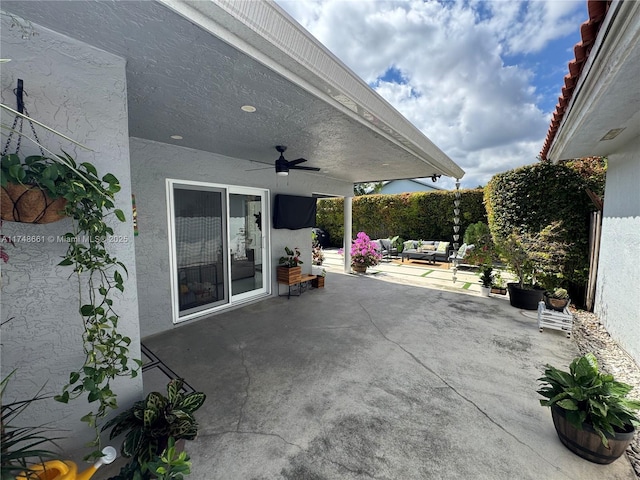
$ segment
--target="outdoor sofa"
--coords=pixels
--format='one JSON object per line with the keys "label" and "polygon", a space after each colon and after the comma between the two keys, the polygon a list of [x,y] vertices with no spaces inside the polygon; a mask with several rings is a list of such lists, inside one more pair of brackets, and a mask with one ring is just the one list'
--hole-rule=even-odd
{"label": "outdoor sofa", "polygon": [[408,240],[403,243],[403,250],[401,254],[402,261],[409,260],[424,260],[434,262],[448,262],[450,254],[449,249],[450,242],[444,241],[424,241]]}

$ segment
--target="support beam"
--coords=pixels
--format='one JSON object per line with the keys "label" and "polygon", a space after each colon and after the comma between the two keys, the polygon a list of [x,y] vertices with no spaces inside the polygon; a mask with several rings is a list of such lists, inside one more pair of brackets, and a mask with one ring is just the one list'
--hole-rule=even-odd
{"label": "support beam", "polygon": [[343,239],[344,259],[344,269],[345,273],[351,273],[351,257],[350,252],[352,240],[352,197],[344,197],[344,235]]}

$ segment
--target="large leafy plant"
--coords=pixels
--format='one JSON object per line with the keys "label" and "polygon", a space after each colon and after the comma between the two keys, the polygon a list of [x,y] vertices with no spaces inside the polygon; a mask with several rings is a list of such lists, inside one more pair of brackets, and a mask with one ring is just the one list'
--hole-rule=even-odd
{"label": "large leafy plant", "polygon": [[192,440],[196,437],[198,430],[198,424],[193,413],[201,407],[207,397],[202,392],[182,393],[183,379],[173,379],[167,384],[167,397],[158,392],[152,392],[143,400],[137,402],[130,408],[124,411],[104,425],[103,430],[111,428],[110,440],[125,432],[125,436],[121,449],[122,456],[132,459],[123,469],[116,479],[149,478],[150,474],[149,466],[151,462],[157,462],[158,458],[169,444],[169,439],[177,440],[181,439]]}
{"label": "large leafy plant", "polygon": [[603,444],[608,447],[607,434],[613,435],[616,429],[623,432],[629,426],[635,426],[639,425],[639,418],[633,413],[640,408],[640,401],[626,398],[633,387],[624,383],[615,381],[613,376],[599,371],[597,359],[592,353],[588,353],[583,356],[574,359],[570,365],[568,373],[546,364],[543,376],[537,380],[543,383],[537,393],[546,398],[539,401],[542,406],[555,406],[564,410],[567,420],[578,429],[582,429],[582,424],[586,423],[592,426],[601,439]]}

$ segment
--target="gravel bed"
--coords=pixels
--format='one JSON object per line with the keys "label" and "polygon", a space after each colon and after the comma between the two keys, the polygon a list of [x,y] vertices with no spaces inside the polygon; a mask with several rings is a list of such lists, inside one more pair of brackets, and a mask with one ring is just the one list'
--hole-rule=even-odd
{"label": "gravel bed", "polygon": [[[634,361],[610,336],[595,314],[577,310],[574,314],[574,327],[572,336],[581,354],[592,352],[597,358],[601,369],[613,375],[616,380],[629,384],[634,387],[629,396],[640,400],[640,368]],[[626,453],[636,473],[636,478],[640,479],[640,436],[638,432]]]}

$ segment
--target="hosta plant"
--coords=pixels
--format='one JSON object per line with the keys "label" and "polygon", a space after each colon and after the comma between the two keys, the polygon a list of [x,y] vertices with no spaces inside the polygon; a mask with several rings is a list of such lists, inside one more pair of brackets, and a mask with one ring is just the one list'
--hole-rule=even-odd
{"label": "hosta plant", "polygon": [[538,379],[542,384],[538,393],[546,398],[539,401],[542,406],[556,406],[563,409],[567,420],[577,429],[582,429],[583,423],[590,424],[601,439],[604,445],[608,448],[608,442],[606,434],[613,436],[616,431],[623,432],[630,426],[637,427],[640,421],[634,412],[640,409],[640,401],[630,399],[626,397],[633,387],[627,384],[616,381],[612,375],[599,371],[597,359],[592,353],[588,353],[583,356],[574,359],[570,365],[568,373],[546,364],[543,376]]}

